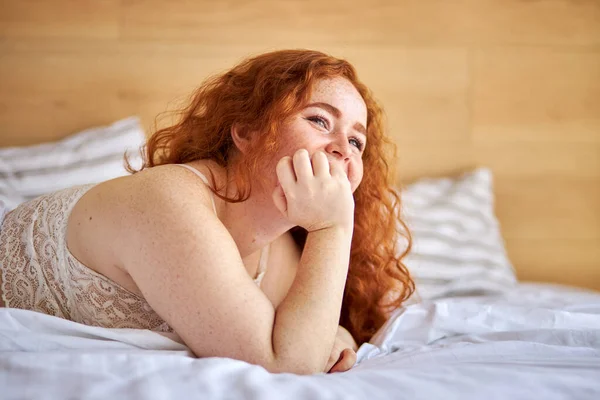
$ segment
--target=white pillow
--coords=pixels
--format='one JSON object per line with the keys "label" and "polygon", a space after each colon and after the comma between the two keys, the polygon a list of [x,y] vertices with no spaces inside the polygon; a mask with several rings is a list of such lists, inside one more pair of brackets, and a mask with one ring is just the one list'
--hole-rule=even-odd
{"label": "white pillow", "polygon": [[494,211],[494,201],[491,170],[481,168],[455,178],[422,179],[406,187],[402,193],[404,219],[413,235],[413,249],[404,260],[415,281],[417,298],[425,300],[451,296],[487,294],[497,294],[509,289],[516,283],[516,276],[507,255]]}
{"label": "white pillow", "polygon": [[123,163],[124,151],[128,152],[132,166],[139,167],[142,161],[138,151],[145,141],[145,135],[137,117],[131,117],[116,122],[109,126],[97,127],[82,131],[55,142],[23,147],[0,148],[0,202],[3,202],[8,210],[15,208],[18,204],[44,194],[77,185],[100,182],[128,174]]}

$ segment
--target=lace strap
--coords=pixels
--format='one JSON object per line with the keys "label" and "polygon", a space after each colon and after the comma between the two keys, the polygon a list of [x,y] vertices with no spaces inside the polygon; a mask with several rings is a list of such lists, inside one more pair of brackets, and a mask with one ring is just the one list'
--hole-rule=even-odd
{"label": "lace strap", "polygon": [[[195,174],[210,188],[210,185],[208,180],[205,175],[201,173],[201,172],[194,168],[185,164],[172,164],[174,165],[183,167],[189,170]],[[216,205],[215,206],[214,196],[214,192],[213,194],[211,189],[211,200],[213,208],[215,214],[217,214]]]}
{"label": "lace strap", "polygon": [[270,248],[270,244],[268,244],[261,250],[261,254],[260,256],[258,269],[256,278],[254,280],[256,284],[260,286],[261,283],[264,276],[266,272],[269,253]]}

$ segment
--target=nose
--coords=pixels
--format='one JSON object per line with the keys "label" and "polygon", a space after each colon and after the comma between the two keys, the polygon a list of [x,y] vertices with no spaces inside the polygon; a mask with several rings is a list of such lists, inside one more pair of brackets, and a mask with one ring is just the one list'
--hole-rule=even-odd
{"label": "nose", "polygon": [[326,151],[329,155],[333,155],[336,159],[340,159],[346,162],[348,162],[352,153],[351,147],[345,137],[342,137],[330,142],[326,147]]}
{"label": "nose", "polygon": [[344,138],[332,141],[326,146],[326,151],[328,159],[332,162],[336,163],[340,163],[347,177],[349,172],[350,157],[352,153],[352,150],[348,142],[345,137]]}

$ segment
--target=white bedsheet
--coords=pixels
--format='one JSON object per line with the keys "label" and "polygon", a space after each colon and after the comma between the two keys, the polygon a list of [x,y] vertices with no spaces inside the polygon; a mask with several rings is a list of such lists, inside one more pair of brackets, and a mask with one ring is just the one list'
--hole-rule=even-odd
{"label": "white bedsheet", "polygon": [[521,285],[503,297],[452,298],[400,308],[369,344],[360,347],[358,364],[347,373],[298,376],[291,374],[270,374],[260,367],[234,360],[219,358],[195,359],[185,346],[167,337],[149,331],[95,328],[24,310],[0,309],[0,399],[92,399],[145,398],[149,399],[240,398],[273,399],[486,399],[600,399],[600,294],[544,285]]}

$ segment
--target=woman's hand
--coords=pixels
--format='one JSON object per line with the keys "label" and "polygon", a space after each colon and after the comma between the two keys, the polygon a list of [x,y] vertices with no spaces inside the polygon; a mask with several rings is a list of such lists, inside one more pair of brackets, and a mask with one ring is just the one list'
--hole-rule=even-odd
{"label": "woman's hand", "polygon": [[295,225],[303,227],[309,232],[332,227],[341,226],[346,229],[352,229],[354,214],[354,200],[352,194],[351,185],[345,173],[337,163],[330,163],[325,153],[318,151],[313,154],[311,158],[307,150],[301,149],[296,151],[292,157],[287,156],[282,158],[277,164],[276,171],[280,186],[273,192],[273,200],[278,209]]}
{"label": "woman's hand", "polygon": [[326,367],[325,372],[331,373],[338,372],[344,372],[352,368],[356,361],[357,357],[356,353],[357,345],[350,333],[346,329],[339,325],[332,351]]}

